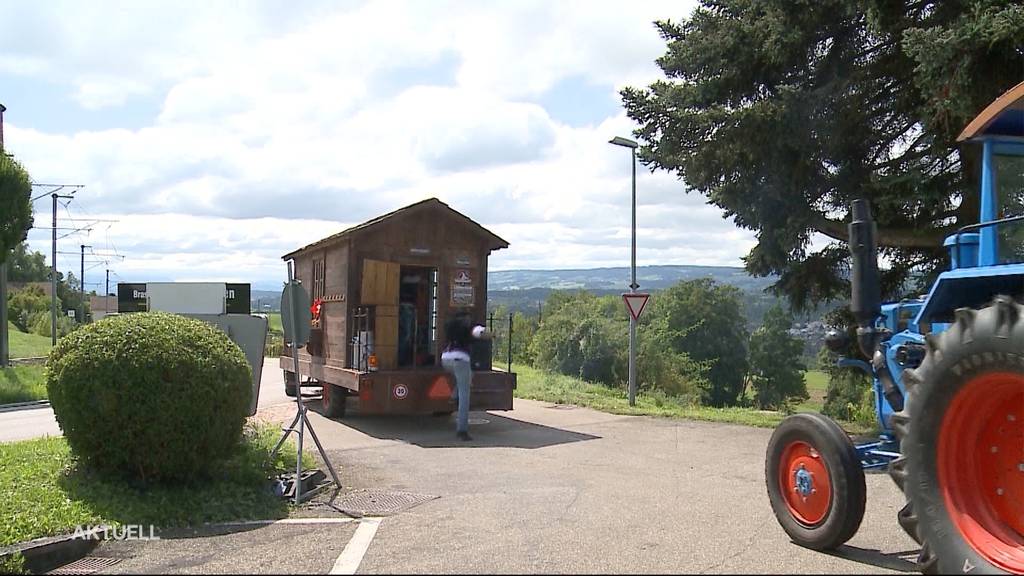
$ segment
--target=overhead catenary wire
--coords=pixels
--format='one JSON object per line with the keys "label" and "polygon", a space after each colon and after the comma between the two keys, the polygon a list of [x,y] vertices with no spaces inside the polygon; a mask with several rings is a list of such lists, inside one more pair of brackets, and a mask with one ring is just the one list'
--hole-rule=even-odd
{"label": "overhead catenary wire", "polygon": [[87,231],[91,231],[93,229],[89,228],[78,228],[62,235],[58,236],[58,240],[66,238],[70,236],[74,235],[83,230]]}
{"label": "overhead catenary wire", "polygon": [[80,189],[85,187],[84,185],[76,184],[58,184],[36,183],[32,183],[31,187],[47,187],[52,189],[31,199],[32,202],[51,195],[63,190],[66,188],[75,188],[69,194],[73,194]]}
{"label": "overhead catenary wire", "polygon": [[[116,219],[91,217],[90,212],[85,205],[82,198],[76,197],[76,212],[86,217],[76,218],[72,216],[68,203],[64,203],[65,210],[68,215],[67,219],[73,222],[89,222],[79,230],[87,232],[84,238],[80,237],[83,241],[87,238],[95,242],[90,233],[96,230],[95,224],[106,223],[107,225],[104,229],[104,238],[108,251],[113,244],[110,240],[109,231],[112,225],[120,221]],[[114,247],[112,256],[123,260],[125,257]],[[62,236],[62,238],[74,235],[76,231],[72,231]]]}
{"label": "overhead catenary wire", "polygon": [[93,213],[88,202],[79,201],[77,204],[78,212],[87,217],[91,222],[98,223],[107,223],[107,226],[103,229],[104,235],[105,248],[109,250],[113,249],[114,254],[120,254],[116,247],[110,240],[110,228],[116,223],[120,221],[115,219],[94,218],[89,215]]}

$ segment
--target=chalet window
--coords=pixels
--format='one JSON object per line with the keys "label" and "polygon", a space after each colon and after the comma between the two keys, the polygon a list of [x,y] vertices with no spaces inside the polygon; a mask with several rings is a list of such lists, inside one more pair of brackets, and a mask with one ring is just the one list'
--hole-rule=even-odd
{"label": "chalet window", "polygon": [[325,259],[317,259],[313,261],[313,279],[311,297],[314,301],[318,298],[323,298],[325,294]]}

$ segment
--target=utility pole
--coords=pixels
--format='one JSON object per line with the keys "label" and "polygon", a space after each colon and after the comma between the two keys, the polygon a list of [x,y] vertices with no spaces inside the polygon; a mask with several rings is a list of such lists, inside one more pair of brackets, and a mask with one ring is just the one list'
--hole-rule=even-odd
{"label": "utility pole", "polygon": [[65,187],[58,184],[51,194],[52,202],[52,248],[51,271],[51,344],[56,346],[57,336],[57,279],[58,275],[57,268],[57,206],[58,198],[72,199],[73,195],[60,195],[57,192]]}
{"label": "utility pole", "polygon": [[84,258],[84,252],[86,247],[91,248],[93,247],[82,244],[81,247],[81,251],[80,286],[81,301],[80,304],[80,323],[85,325],[85,297]]}
{"label": "utility pole", "polygon": [[109,268],[106,269],[106,274],[105,289],[103,297],[104,301],[104,315],[106,316],[109,312]]}

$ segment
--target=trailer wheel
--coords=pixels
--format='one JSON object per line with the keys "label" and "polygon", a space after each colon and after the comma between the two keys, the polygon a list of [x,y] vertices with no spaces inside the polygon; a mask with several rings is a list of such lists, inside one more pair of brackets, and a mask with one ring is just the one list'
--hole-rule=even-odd
{"label": "trailer wheel", "polygon": [[296,385],[296,377],[295,373],[287,371],[283,371],[285,391],[286,395],[293,398],[297,396],[297,392],[298,388]]}
{"label": "trailer wheel", "polygon": [[849,540],[858,530],[865,511],[866,488],[864,475],[856,450],[848,436],[832,419],[817,413],[801,413],[787,417],[776,429],[769,442],[766,459],[766,481],[769,498],[777,520],[793,541],[801,546],[818,550],[834,549]]}
{"label": "trailer wheel", "polygon": [[327,382],[322,382],[322,407],[324,415],[329,418],[341,418],[345,416],[346,408],[346,389]]}
{"label": "trailer wheel", "polygon": [[905,409],[893,416],[894,429],[901,440],[902,456],[890,465],[890,474],[907,495],[908,505],[903,516],[914,521],[901,523],[922,546],[917,565],[924,573],[1024,573],[1024,324],[1021,320],[1022,307],[1009,298],[997,297],[989,307],[979,310],[958,309],[955,322],[944,333],[927,337],[928,351],[919,369],[903,373],[908,395]]}

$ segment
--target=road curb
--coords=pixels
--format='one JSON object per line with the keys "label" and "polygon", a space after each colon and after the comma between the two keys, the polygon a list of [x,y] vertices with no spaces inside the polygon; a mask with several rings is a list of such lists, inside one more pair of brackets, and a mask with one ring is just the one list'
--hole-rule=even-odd
{"label": "road curb", "polygon": [[0,548],[0,559],[7,559],[19,553],[24,557],[24,568],[33,574],[42,574],[85,557],[91,551],[105,538],[110,530],[109,526],[103,525],[74,533],[32,540]]}
{"label": "road curb", "polygon": [[39,400],[37,401],[24,402],[7,404],[0,404],[0,413],[14,411],[32,409],[49,408],[51,403],[47,400]]}
{"label": "road curb", "polygon": [[41,357],[10,358],[9,357],[9,362],[10,366],[29,365],[40,365],[45,364],[48,357],[45,356]]}

